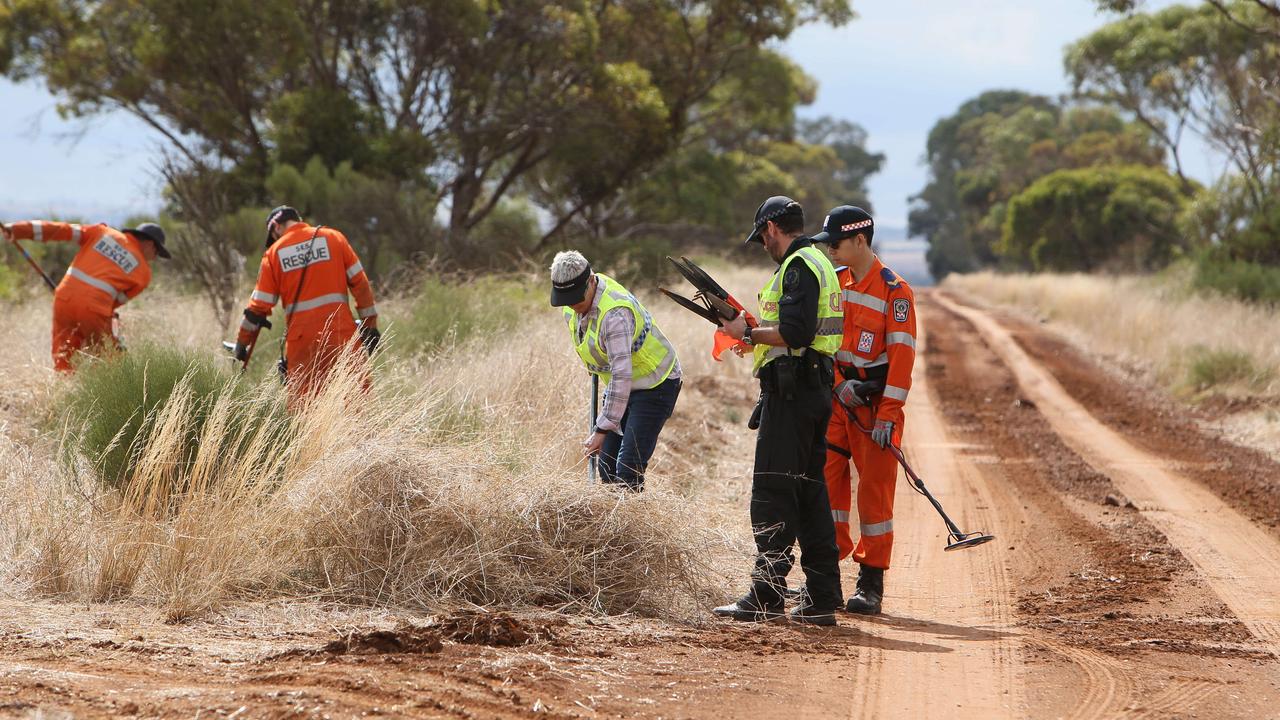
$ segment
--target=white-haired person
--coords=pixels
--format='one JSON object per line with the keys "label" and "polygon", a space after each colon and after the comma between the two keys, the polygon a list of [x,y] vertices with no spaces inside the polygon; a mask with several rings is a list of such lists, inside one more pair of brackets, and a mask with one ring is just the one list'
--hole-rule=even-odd
{"label": "white-haired person", "polygon": [[578,356],[589,371],[607,384],[600,409],[584,447],[584,455],[597,456],[602,482],[621,484],[634,491],[643,491],[645,471],[665,422],[671,416],[681,389],[681,368],[675,349],[637,298],[613,278],[593,271],[589,262],[579,251],[567,251],[556,254],[551,267],[551,306],[562,308],[570,336]]}

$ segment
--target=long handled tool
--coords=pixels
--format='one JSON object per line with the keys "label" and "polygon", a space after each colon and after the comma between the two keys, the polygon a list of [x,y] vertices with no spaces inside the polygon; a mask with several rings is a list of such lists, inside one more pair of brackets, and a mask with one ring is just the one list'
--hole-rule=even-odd
{"label": "long handled tool", "polygon": [[[247,354],[245,358],[242,362],[241,368],[242,372],[246,372],[254,349],[256,345],[256,341],[254,344],[248,346],[247,350]],[[222,341],[222,346],[225,351],[232,356],[231,359],[235,361],[235,351],[236,343],[228,341]]]}
{"label": "long handled tool", "polygon": [[[591,373],[591,392],[590,415],[588,421],[589,431],[594,429],[598,411],[599,376]],[[594,484],[597,479],[597,470],[598,456],[593,455],[588,457],[588,479],[589,483]]]}
{"label": "long handled tool", "polygon": [[11,237],[10,241],[13,245],[22,255],[33,269],[40,275],[44,282],[51,292],[56,291],[56,285],[49,276],[29,253],[16,239]]}
{"label": "long handled tool", "polygon": [[[978,531],[966,533],[961,531],[947,514],[940,503],[929,491],[922,480],[909,465],[900,449],[889,441],[888,448],[905,471],[910,479],[912,488],[927,498],[942,518],[949,531],[947,544],[944,550],[948,551],[977,546],[995,539],[993,535]],[[846,409],[847,416],[859,430],[869,435],[871,431],[859,422],[853,412]]]}

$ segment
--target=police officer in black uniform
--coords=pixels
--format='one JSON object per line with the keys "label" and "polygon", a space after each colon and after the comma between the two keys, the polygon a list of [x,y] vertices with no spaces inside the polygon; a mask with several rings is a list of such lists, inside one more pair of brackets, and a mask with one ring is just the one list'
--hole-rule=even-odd
{"label": "police officer in black uniform", "polygon": [[[825,436],[832,405],[832,357],[812,347],[821,335],[834,336],[837,348],[842,325],[840,317],[819,317],[819,302],[826,302],[822,280],[814,270],[818,260],[826,264],[827,284],[836,277],[824,252],[813,249],[811,240],[803,236],[804,218],[800,203],[778,195],[765,201],[756,212],[754,228],[746,241],[762,243],[783,272],[775,326],[762,320],[761,327],[749,329],[743,316],[723,324],[727,333],[771,354],[771,358],[758,372],[762,396],[749,426],[758,429],[751,502],[751,519],[758,552],[749,593],[734,603],[714,609],[715,614],[743,621],[760,621],[782,616],[787,592],[786,577],[794,563],[791,546],[798,541],[807,585],[790,617],[795,621],[823,625],[836,625],[834,611],[842,602],[836,538],[824,476]],[[777,274],[762,294],[762,315],[768,314],[772,287]]]}

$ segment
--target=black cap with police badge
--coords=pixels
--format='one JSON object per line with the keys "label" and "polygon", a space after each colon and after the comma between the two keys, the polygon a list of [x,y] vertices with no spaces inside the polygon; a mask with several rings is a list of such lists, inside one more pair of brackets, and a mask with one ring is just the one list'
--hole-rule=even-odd
{"label": "black cap with police badge", "polygon": [[858,207],[849,205],[843,205],[832,209],[824,220],[822,230],[810,239],[816,243],[827,243],[834,245],[844,239],[861,234],[865,235],[869,244],[872,238],[874,230],[874,222],[870,214]]}
{"label": "black cap with police badge", "polygon": [[749,243],[755,242],[763,244],[762,233],[768,221],[775,221],[781,217],[789,215],[797,215],[803,218],[803,210],[799,202],[785,196],[773,196],[764,201],[756,211],[753,230],[744,242]]}

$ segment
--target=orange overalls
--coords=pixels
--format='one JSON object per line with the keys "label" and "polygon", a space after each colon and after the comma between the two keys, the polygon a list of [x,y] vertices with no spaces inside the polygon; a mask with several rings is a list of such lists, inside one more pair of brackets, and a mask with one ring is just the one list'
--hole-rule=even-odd
{"label": "orange overalls", "polygon": [[58,222],[31,221],[14,223],[10,226],[15,239],[49,242],[77,242],[80,248],[54,293],[52,345],[52,354],[55,370],[71,372],[71,359],[76,351],[87,346],[117,344],[112,331],[112,320],[115,309],[142,292],[151,282],[151,270],[135,237],[102,224],[84,226]]}
{"label": "orange overalls", "polygon": [[[316,228],[304,223],[295,223],[264,253],[257,282],[247,311],[264,318],[270,315],[276,302],[283,302],[287,326],[285,341],[286,381],[292,399],[299,399],[320,388],[324,378],[344,349],[359,353],[361,346],[355,337],[356,327],[348,303],[348,290],[355,298],[359,318],[375,323],[377,312],[371,285],[359,259],[342,233],[329,227]],[[245,317],[237,341],[247,347],[256,342],[259,326]]]}
{"label": "orange overalls", "polygon": [[[841,349],[836,353],[837,383],[844,379],[885,378],[884,394],[872,397],[870,406],[856,408],[855,417],[869,432],[877,419],[893,422],[892,443],[900,446],[904,419],[903,406],[908,394],[915,355],[916,313],[913,294],[906,282],[876,259],[865,277],[857,283],[848,267],[838,270],[844,304],[844,335]],[[852,553],[856,562],[878,568],[889,569],[893,537],[893,507],[898,464],[892,453],[879,447],[849,419],[843,406],[836,400],[828,429],[825,474],[841,560]],[[850,526],[851,492],[850,459],[858,472],[857,494],[859,537],[855,547]]]}

